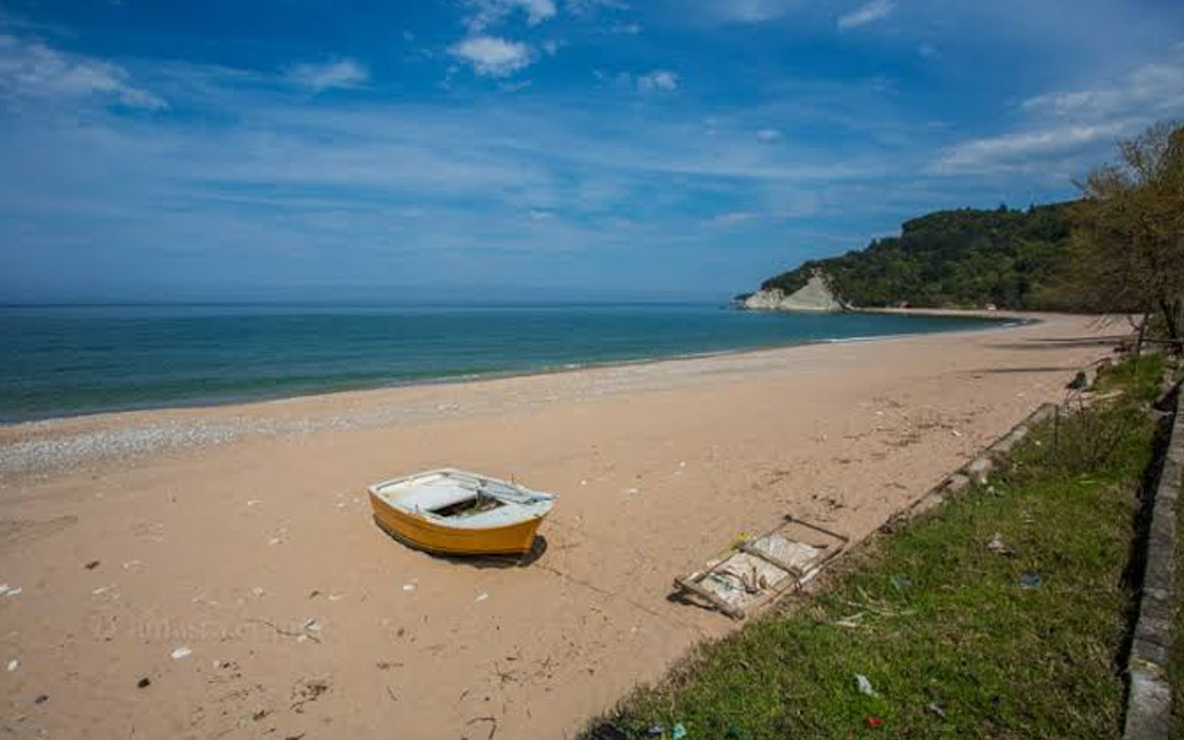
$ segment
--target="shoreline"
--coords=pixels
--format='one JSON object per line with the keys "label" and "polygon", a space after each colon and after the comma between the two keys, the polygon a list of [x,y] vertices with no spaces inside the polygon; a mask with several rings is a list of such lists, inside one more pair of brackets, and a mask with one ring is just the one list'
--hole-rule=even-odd
{"label": "shoreline", "polygon": [[[250,437],[281,438],[334,430],[388,427],[392,425],[426,423],[455,411],[447,401],[414,405],[402,412],[384,413],[380,410],[397,404],[406,396],[493,391],[505,384],[551,379],[562,384],[567,377],[590,384],[622,373],[693,374],[711,360],[768,362],[805,349],[907,341],[920,338],[973,335],[984,332],[1013,330],[1063,316],[1056,314],[1041,316],[1018,314],[998,317],[998,324],[943,331],[813,340],[792,344],[601,364],[536,372],[509,373],[453,380],[419,382],[202,405],[165,406],[71,415],[0,425],[0,481],[120,461],[127,462],[153,454],[230,444]],[[315,412],[326,407],[357,407],[368,403],[381,409],[372,415],[330,416]],[[953,318],[963,315],[942,309]]]}
{"label": "shoreline", "polygon": [[353,387],[325,387],[291,392],[261,393],[173,403],[165,402],[106,407],[74,412],[55,412],[10,419],[0,415],[0,431],[70,420],[157,412],[211,409],[280,402],[316,397],[422,387],[444,386],[559,374],[610,368],[640,366],[658,363],[687,361],[790,349],[806,346],[887,340],[911,337],[987,331],[1010,328],[1010,321],[1018,322],[1014,327],[1042,321],[1040,315],[1029,312],[992,312],[955,309],[862,309],[848,313],[856,313],[996,321],[995,325],[948,329],[939,331],[874,335],[855,337],[810,339],[784,344],[758,345],[732,349],[675,354],[623,360],[592,361],[526,369],[428,377]]}

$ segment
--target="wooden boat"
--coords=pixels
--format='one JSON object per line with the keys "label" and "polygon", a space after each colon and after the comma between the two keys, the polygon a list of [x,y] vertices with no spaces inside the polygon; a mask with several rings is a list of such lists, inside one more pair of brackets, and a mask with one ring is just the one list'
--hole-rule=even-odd
{"label": "wooden boat", "polygon": [[458,555],[524,554],[531,551],[537,529],[554,504],[554,495],[531,490],[516,484],[452,468],[443,468],[379,483],[368,487],[375,522],[389,534],[410,546],[436,553]]}

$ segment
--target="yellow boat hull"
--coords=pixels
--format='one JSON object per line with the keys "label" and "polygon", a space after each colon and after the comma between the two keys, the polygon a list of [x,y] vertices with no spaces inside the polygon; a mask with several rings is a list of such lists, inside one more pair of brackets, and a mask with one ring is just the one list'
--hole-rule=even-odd
{"label": "yellow boat hull", "polygon": [[392,507],[372,492],[370,499],[375,522],[388,534],[416,548],[435,553],[451,555],[501,555],[526,554],[531,551],[542,517],[536,517],[506,526],[482,528],[464,528],[443,526]]}

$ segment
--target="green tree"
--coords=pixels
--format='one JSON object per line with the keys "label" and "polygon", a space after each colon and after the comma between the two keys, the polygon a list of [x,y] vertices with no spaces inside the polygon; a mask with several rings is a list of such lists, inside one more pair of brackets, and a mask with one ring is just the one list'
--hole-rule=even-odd
{"label": "green tree", "polygon": [[1074,209],[1073,255],[1076,286],[1089,306],[1098,311],[1157,313],[1162,317],[1168,337],[1177,351],[1181,348],[1181,311],[1184,294],[1184,125],[1160,122],[1131,139],[1119,141],[1117,162],[1095,169],[1079,185],[1085,197]]}
{"label": "green tree", "polygon": [[807,262],[795,269],[764,281],[761,287],[791,293],[803,286],[816,269],[823,271],[831,287],[844,301],[859,307],[887,306],[905,302],[913,306],[979,306],[990,302],[1002,308],[1029,309],[1049,308],[1078,309],[1067,292],[1063,296],[1050,291],[1069,253],[1069,203],[1033,207],[1025,211],[1004,208],[989,210],[965,209],[935,212],[904,222],[900,235],[874,239],[866,248],[837,257]]}

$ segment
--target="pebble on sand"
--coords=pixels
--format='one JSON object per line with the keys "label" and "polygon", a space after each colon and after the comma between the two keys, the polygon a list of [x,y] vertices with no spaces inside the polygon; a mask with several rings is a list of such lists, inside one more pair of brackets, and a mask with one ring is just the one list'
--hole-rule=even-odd
{"label": "pebble on sand", "polygon": [[170,654],[173,660],[177,660],[185,658],[192,654],[191,649],[185,646],[181,646],[174,649]]}

